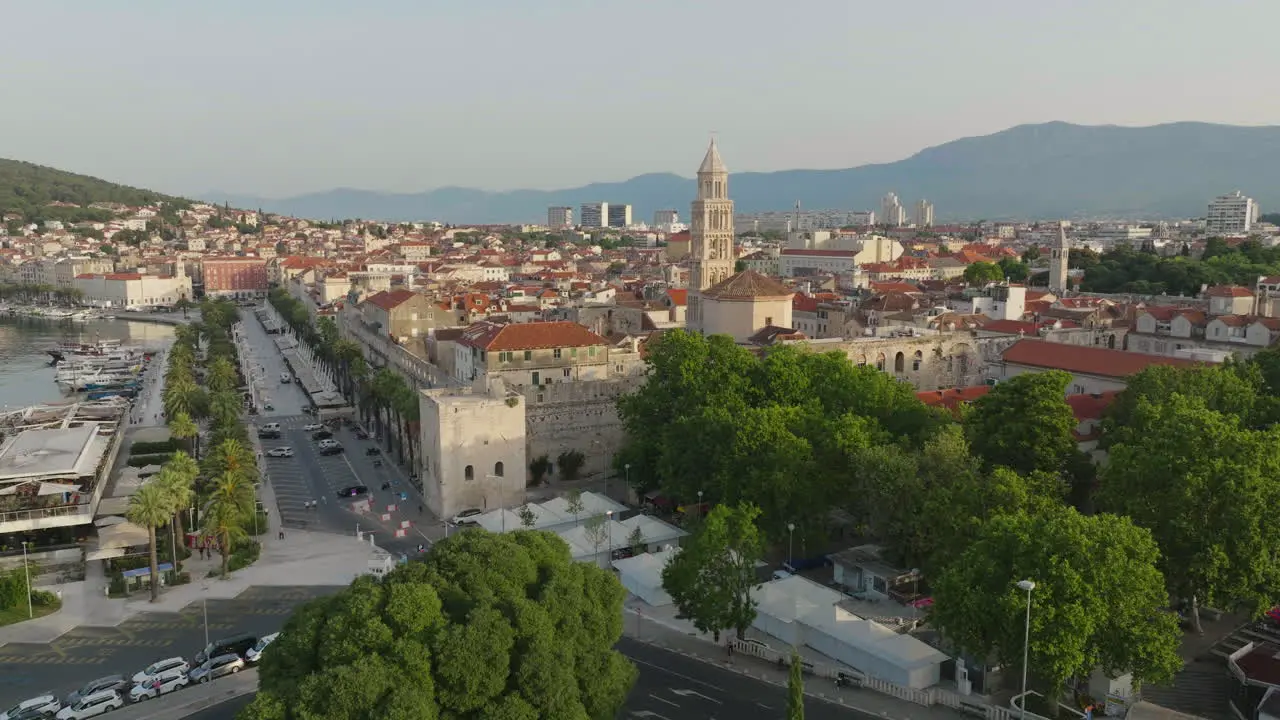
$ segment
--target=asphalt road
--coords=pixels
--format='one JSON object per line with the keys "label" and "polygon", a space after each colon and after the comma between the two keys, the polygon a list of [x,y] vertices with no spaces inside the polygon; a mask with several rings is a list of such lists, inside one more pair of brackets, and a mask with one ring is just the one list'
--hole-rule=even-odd
{"label": "asphalt road", "polygon": [[[401,471],[390,458],[365,454],[376,445],[370,440],[358,440],[352,429],[340,428],[334,435],[346,450],[341,455],[321,456],[311,432],[301,429],[317,421],[303,410],[311,404],[305,392],[297,382],[280,383],[280,376],[289,370],[273,339],[246,308],[244,327],[246,342],[252,347],[251,363],[263,369],[272,409],[252,418],[255,425],[278,421],[283,429],[281,439],[262,439],[263,448],[288,447],[294,450],[294,458],[264,458],[262,463],[277,501],[279,514],[286,531],[290,528],[353,534],[358,530],[373,533],[377,545],[393,553],[409,555],[443,532],[426,512],[419,514],[420,500]],[[371,490],[371,496],[354,500],[339,500],[337,491],[355,485],[364,485]],[[367,509],[361,509],[360,500],[369,500]],[[304,506],[311,501],[318,503],[313,510]],[[395,534],[398,529],[406,530],[401,538]],[[403,521],[409,521],[409,528],[400,528]]]}
{"label": "asphalt road", "polygon": [[[117,673],[131,675],[157,659],[180,655],[189,659],[205,646],[205,603],[193,603],[179,613],[145,613],[114,627],[79,627],[48,644],[11,643],[0,647],[0,708],[6,708],[24,699],[50,691],[63,696],[93,679]],[[340,587],[267,587],[251,588],[233,600],[211,600],[207,602],[208,637],[214,639],[247,632],[261,636],[278,630],[296,606],[311,599],[339,591]]]}
{"label": "asphalt road", "polygon": [[[619,646],[637,665],[640,675],[618,720],[720,720],[756,718],[774,720],[786,716],[786,692],[783,688],[747,678],[729,671],[651,646],[623,639]],[[811,720],[844,720],[871,718],[876,716],[808,698],[804,714]],[[244,697],[189,716],[187,720],[233,720],[237,712],[251,701],[252,695]]]}

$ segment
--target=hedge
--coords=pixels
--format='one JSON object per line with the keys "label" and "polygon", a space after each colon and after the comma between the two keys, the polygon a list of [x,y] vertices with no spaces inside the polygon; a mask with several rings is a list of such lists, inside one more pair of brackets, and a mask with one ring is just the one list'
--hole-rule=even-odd
{"label": "hedge", "polygon": [[130,456],[154,454],[165,454],[174,452],[182,447],[180,443],[175,440],[171,439],[166,441],[150,442],[142,441],[133,443],[129,451]]}
{"label": "hedge", "polygon": [[172,453],[154,454],[132,456],[127,460],[127,465],[131,467],[140,468],[149,465],[162,465],[172,458]]}

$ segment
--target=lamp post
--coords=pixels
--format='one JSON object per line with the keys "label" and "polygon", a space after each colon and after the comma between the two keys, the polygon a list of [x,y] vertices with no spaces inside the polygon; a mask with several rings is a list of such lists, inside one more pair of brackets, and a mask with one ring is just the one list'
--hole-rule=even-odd
{"label": "lamp post", "polygon": [[626,491],[630,489],[629,473],[631,465],[629,462],[624,465],[625,481],[627,486],[624,490],[624,500],[626,496]]}
{"label": "lamp post", "polygon": [[202,596],[202,608],[204,631],[204,636],[207,648],[209,644],[209,631],[207,609],[207,592],[209,588],[205,585],[202,589],[206,594]]}
{"label": "lamp post", "polygon": [[1031,594],[1036,586],[1035,582],[1028,580],[1021,580],[1016,584],[1019,589],[1026,591],[1027,595],[1024,640],[1024,654],[1022,672],[1020,718],[1026,718],[1027,681],[1029,650],[1029,639],[1031,604]]}
{"label": "lamp post", "polygon": [[704,514],[702,505],[704,492],[700,489],[697,493],[698,499],[698,519],[701,520]]}
{"label": "lamp post", "polygon": [[606,513],[606,523],[608,542],[608,551],[609,553],[608,562],[611,566],[612,558],[612,539],[611,530],[613,510],[608,510]]}
{"label": "lamp post", "polygon": [[27,547],[29,543],[26,541],[22,541],[23,553],[23,563],[25,576],[26,580],[28,599],[29,618],[33,618],[34,615],[33,610],[32,591],[29,568],[28,561]]}
{"label": "lamp post", "polygon": [[787,560],[787,568],[789,572],[792,568],[793,552],[793,534],[795,527],[794,523],[788,523],[787,527],[789,535],[788,553]]}

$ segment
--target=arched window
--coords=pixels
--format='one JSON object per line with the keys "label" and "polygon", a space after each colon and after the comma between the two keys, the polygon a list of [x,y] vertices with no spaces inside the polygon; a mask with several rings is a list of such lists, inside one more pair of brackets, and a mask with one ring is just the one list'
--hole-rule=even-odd
{"label": "arched window", "polygon": [[922,362],[923,356],[921,351],[915,351],[913,358],[913,371],[918,372],[922,366]]}
{"label": "arched window", "polygon": [[495,463],[494,468],[494,475],[500,477],[504,477],[504,464],[500,461]]}
{"label": "arched window", "polygon": [[895,373],[903,373],[905,369],[905,356],[903,352],[899,351],[895,356],[894,367]]}
{"label": "arched window", "polygon": [[880,353],[877,359],[876,366],[878,370],[883,371],[886,369],[886,357],[884,353]]}
{"label": "arched window", "polygon": [[859,356],[858,367],[865,367],[867,364],[867,357],[864,353]]}
{"label": "arched window", "polygon": [[472,465],[466,465],[464,471],[464,479],[468,481],[474,480],[474,469]]}

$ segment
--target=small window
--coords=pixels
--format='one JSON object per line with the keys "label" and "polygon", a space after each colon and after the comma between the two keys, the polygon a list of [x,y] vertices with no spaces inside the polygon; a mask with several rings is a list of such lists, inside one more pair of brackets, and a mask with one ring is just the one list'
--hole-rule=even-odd
{"label": "small window", "polygon": [[771,316],[765,318],[765,325],[768,326],[772,326],[773,324],[773,319]]}
{"label": "small window", "polygon": [[589,357],[595,357],[597,349],[594,345],[589,348]]}
{"label": "small window", "polygon": [[571,358],[576,358],[578,354],[578,349],[575,347],[570,350],[570,354]]}
{"label": "small window", "polygon": [[566,378],[570,378],[571,376],[571,369],[566,367],[563,371],[565,379]]}
{"label": "small window", "polygon": [[464,479],[468,481],[474,480],[474,469],[472,465],[467,465],[464,470]]}
{"label": "small window", "polygon": [[494,475],[498,477],[504,477],[504,463],[500,461],[495,463],[494,468]]}
{"label": "small window", "polygon": [[523,359],[526,361],[530,361],[532,358],[532,351],[526,349],[523,353]]}
{"label": "small window", "polygon": [[553,357],[556,359],[562,359],[562,349],[557,348],[553,350]]}

